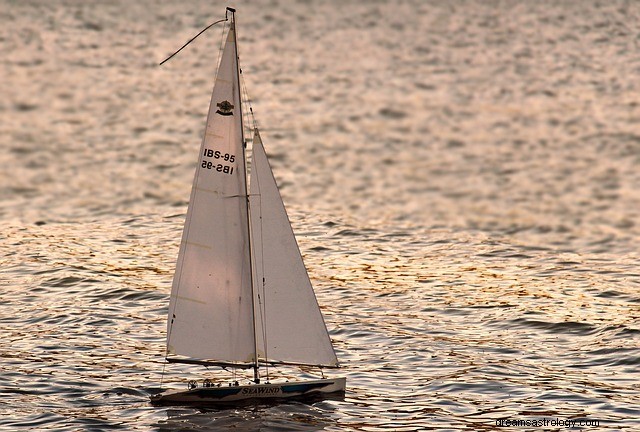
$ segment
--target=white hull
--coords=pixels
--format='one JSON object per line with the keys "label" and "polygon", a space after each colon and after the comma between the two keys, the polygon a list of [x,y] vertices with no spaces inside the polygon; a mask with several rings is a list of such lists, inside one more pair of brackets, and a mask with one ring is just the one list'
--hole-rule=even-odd
{"label": "white hull", "polygon": [[210,387],[202,387],[185,391],[172,391],[152,396],[150,401],[155,405],[220,405],[239,404],[245,402],[275,402],[281,400],[300,400],[311,399],[315,400],[344,395],[346,384],[346,378],[342,378],[301,381],[295,381],[280,383],[259,384],[232,386]]}

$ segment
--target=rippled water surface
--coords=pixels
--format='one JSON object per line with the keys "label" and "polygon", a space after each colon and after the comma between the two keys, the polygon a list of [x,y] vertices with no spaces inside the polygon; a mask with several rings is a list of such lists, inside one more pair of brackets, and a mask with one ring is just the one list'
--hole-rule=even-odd
{"label": "rippled water surface", "polygon": [[256,116],[343,369],[349,383],[345,400],[212,411],[150,407],[148,397],[163,385],[180,386],[207,371],[169,366],[162,377],[166,311],[172,274],[221,40],[220,29],[212,29],[162,68],[157,63],[225,11],[225,4],[213,2],[0,0],[0,199],[0,296],[2,302],[0,352],[0,430],[347,430],[494,430],[496,419],[592,419],[604,430],[640,430],[640,274],[638,260],[640,195],[639,4],[635,2],[415,1],[260,1],[238,4],[241,64]]}

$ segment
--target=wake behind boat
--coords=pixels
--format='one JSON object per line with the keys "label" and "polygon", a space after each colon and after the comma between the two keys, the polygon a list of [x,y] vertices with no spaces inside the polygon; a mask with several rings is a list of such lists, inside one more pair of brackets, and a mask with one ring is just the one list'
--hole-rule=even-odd
{"label": "wake behind boat", "polygon": [[199,386],[192,381],[186,391],[168,391],[151,397],[153,404],[232,404],[247,401],[272,401],[344,395],[347,378],[320,379],[270,383],[268,374],[265,383],[261,383],[261,370],[274,365],[327,368],[338,368],[338,362],[304,264],[258,130],[254,127],[250,176],[246,165],[246,146],[237,49],[235,10],[227,8],[231,15],[231,21],[214,86],[203,140],[201,146],[173,281],[168,313],[166,362],[239,369],[253,369],[252,385],[216,384],[206,380]]}

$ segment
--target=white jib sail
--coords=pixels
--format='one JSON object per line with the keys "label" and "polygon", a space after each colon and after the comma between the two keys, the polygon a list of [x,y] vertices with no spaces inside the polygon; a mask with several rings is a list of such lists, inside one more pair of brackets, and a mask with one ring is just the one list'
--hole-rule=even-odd
{"label": "white jib sail", "polygon": [[266,360],[309,365],[337,366],[338,362],[305,267],[279,191],[257,129],[253,141],[253,151],[251,169],[250,195],[253,257],[255,262],[254,269],[256,316],[256,332],[259,357]]}
{"label": "white jib sail", "polygon": [[201,147],[173,282],[169,308],[168,324],[167,355],[236,363],[248,363],[254,361],[255,347],[249,250],[248,218],[246,200],[246,174],[244,165],[235,32],[232,24],[227,38],[211,99],[204,138]]}

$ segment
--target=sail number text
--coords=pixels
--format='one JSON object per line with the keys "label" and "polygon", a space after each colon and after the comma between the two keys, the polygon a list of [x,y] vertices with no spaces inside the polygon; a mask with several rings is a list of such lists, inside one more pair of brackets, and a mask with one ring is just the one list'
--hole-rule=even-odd
{"label": "sail number text", "polygon": [[[200,167],[207,169],[226,174],[233,175],[234,167],[232,166],[203,159]],[[205,148],[203,154],[203,158],[212,158],[222,161],[231,163],[235,162],[235,155],[227,153],[223,153],[217,150]]]}

